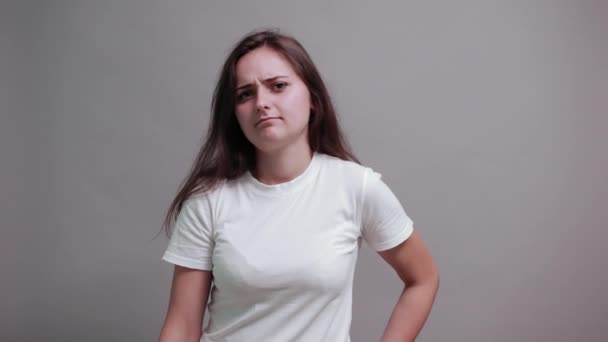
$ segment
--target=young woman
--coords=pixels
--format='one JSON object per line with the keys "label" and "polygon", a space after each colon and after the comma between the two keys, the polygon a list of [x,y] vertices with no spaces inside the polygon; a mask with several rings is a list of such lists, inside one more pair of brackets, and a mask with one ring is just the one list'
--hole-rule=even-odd
{"label": "young woman", "polygon": [[[212,116],[208,135],[192,169],[167,213],[165,224],[170,240],[162,259],[175,265],[168,311],[160,336],[160,342],[177,341],[270,341],[341,342],[350,341],[353,274],[361,241],[365,240],[398,274],[404,283],[404,290],[395,306],[381,341],[414,341],[428,316],[438,288],[439,276],[431,256],[399,201],[375,171],[359,164],[342,135],[328,91],[306,50],[292,37],[270,30],[250,34],[238,42],[224,64],[212,101]],[[204,313],[208,306],[209,324],[201,331]]]}

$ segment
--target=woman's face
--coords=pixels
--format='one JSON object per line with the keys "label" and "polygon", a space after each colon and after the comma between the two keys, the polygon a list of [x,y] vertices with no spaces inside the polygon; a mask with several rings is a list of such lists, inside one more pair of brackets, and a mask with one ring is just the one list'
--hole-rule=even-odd
{"label": "woman's face", "polygon": [[235,113],[240,126],[247,139],[260,150],[267,152],[281,148],[291,144],[308,144],[308,123],[311,107],[309,90],[282,55],[267,47],[261,47],[249,52],[238,61],[236,67],[237,84]]}

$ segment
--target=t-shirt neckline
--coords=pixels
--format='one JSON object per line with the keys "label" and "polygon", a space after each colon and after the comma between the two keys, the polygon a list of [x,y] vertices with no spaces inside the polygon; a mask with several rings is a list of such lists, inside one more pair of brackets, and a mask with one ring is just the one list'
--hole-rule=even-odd
{"label": "t-shirt neckline", "polygon": [[269,195],[277,195],[296,190],[309,183],[311,179],[313,179],[318,167],[319,152],[314,151],[311,160],[305,170],[301,174],[286,182],[271,185],[263,183],[256,179],[248,169],[245,174],[245,181],[257,192]]}

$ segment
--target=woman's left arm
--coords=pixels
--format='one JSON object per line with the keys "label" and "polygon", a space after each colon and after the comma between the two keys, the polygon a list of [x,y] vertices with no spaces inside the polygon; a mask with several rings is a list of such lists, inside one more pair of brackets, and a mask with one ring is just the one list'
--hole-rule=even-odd
{"label": "woman's left arm", "polygon": [[415,228],[409,238],[399,245],[390,249],[378,252],[383,259],[392,267],[404,282],[404,288],[394,309],[380,342],[413,342],[420,332],[430,313],[439,285],[439,274],[432,257],[418,232]]}

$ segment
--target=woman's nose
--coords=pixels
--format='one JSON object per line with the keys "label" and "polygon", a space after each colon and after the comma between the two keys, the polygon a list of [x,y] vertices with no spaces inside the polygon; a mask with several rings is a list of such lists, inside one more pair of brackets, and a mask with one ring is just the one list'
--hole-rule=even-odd
{"label": "woman's nose", "polygon": [[269,94],[263,91],[258,91],[256,98],[256,109],[258,112],[263,111],[269,109]]}

